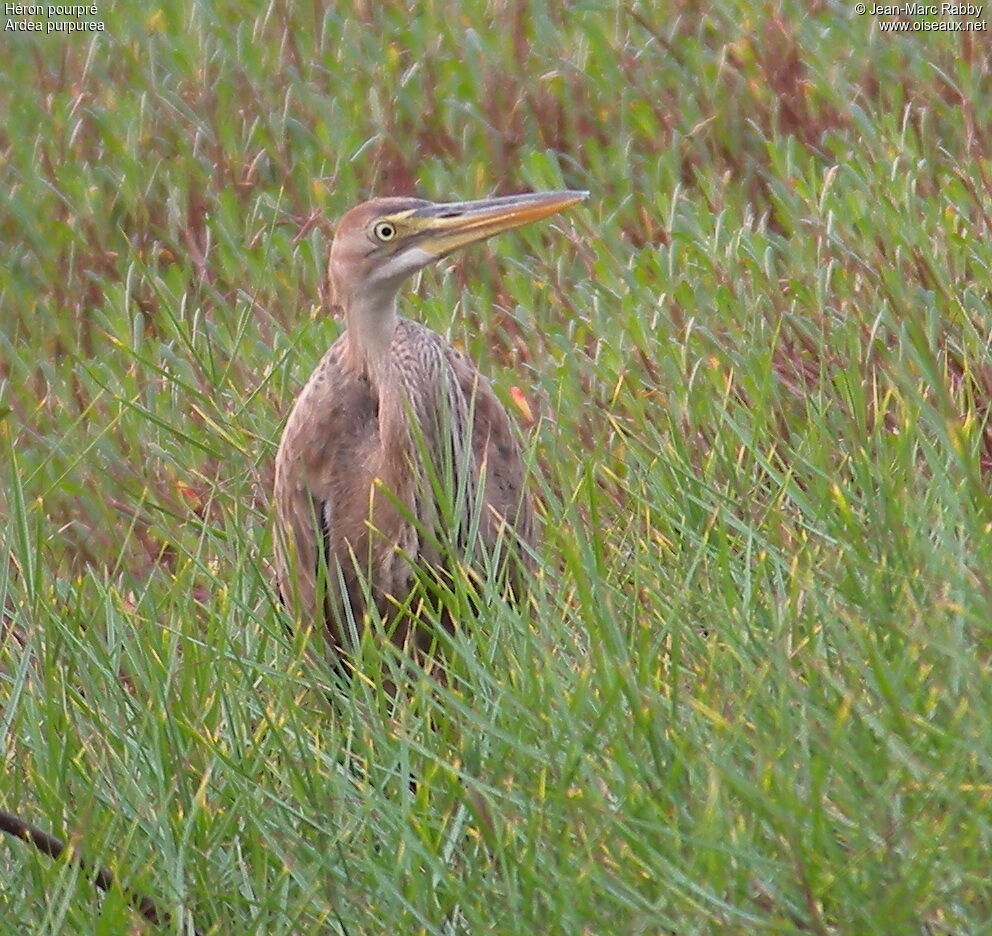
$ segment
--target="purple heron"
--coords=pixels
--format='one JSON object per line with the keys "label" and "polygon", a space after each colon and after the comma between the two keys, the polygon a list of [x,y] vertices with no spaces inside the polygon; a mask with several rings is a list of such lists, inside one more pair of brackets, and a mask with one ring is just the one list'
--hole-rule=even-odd
{"label": "purple heron", "polygon": [[494,569],[493,556],[505,573],[509,556],[524,554],[533,536],[533,521],[521,456],[509,416],[475,365],[437,333],[397,314],[397,298],[402,282],[415,272],[469,244],[552,215],[584,199],[588,192],[558,191],[443,204],[403,197],[373,199],[349,210],[340,221],[330,249],[328,275],[333,297],[345,317],[346,329],[316,367],[290,412],[277,454],[274,495],[276,516],[276,569],[281,600],[298,623],[323,627],[333,660],[340,660],[365,630],[372,602],[398,645],[426,642],[409,597],[419,571],[451,575],[456,568]]}

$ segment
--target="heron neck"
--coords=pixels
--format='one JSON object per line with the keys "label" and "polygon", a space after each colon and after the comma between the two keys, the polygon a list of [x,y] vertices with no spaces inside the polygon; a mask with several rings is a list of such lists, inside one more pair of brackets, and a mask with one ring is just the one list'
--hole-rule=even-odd
{"label": "heron neck", "polygon": [[346,307],[346,322],[351,364],[360,373],[367,374],[374,383],[380,384],[388,366],[390,348],[398,320],[395,295],[367,294],[353,297]]}
{"label": "heron neck", "polygon": [[409,467],[411,451],[410,427],[404,416],[407,405],[400,376],[396,371],[391,348],[398,323],[396,296],[374,297],[367,293],[346,305],[349,362],[355,373],[367,376],[378,402],[379,459],[375,471],[388,488],[395,493],[401,492],[409,481]]}

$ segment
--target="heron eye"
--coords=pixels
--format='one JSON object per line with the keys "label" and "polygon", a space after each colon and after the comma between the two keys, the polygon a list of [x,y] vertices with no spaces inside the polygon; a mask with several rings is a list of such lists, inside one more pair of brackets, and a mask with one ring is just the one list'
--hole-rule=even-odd
{"label": "heron eye", "polygon": [[385,242],[390,241],[396,236],[396,228],[392,223],[383,221],[376,224],[373,230],[374,234],[379,240]]}

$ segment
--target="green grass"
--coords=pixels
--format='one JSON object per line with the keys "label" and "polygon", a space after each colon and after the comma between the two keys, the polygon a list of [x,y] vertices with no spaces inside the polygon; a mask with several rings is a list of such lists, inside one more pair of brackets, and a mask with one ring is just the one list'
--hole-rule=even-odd
{"label": "green grass", "polygon": [[[0,804],[61,835],[175,916],[170,931],[251,934],[751,934],[958,934],[989,932],[992,831],[992,587],[992,314],[992,95],[983,35],[887,34],[843,5],[782,3],[425,3],[419,16],[390,2],[345,4],[101,4],[106,34],[4,38],[0,108],[0,512]],[[414,285],[404,307],[478,359],[505,399],[518,387],[540,419],[523,433],[535,461],[544,538],[531,606],[518,612],[494,600],[452,640],[448,689],[412,680],[395,712],[376,690],[378,668],[394,664],[372,640],[362,656],[369,676],[332,710],[303,636],[287,637],[271,594],[269,492],[280,423],[314,362],[341,326],[321,310],[323,266],[334,217],[365,195],[412,192],[440,200],[560,186],[591,189],[586,207],[472,250]],[[0,842],[0,933],[132,933],[138,920],[120,892],[98,897],[76,867]]]}

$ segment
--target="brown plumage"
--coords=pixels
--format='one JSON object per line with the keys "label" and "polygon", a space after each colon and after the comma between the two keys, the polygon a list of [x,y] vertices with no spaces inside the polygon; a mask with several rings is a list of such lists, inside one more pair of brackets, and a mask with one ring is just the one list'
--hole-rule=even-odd
{"label": "brown plumage", "polygon": [[353,208],[342,218],[331,246],[328,273],[333,293],[344,314],[347,329],[323,357],[292,408],[277,454],[275,487],[277,576],[282,600],[298,621],[324,627],[333,658],[340,658],[366,627],[369,596],[401,645],[411,638],[422,645],[429,637],[416,629],[415,609],[404,608],[419,569],[444,577],[463,565],[485,571],[519,568],[520,547],[533,541],[533,521],[520,454],[509,417],[486,380],[469,360],[436,333],[397,314],[396,301],[401,282],[415,271],[469,243],[549,215],[585,197],[585,193],[559,192],[441,205],[409,198],[376,199]]}

